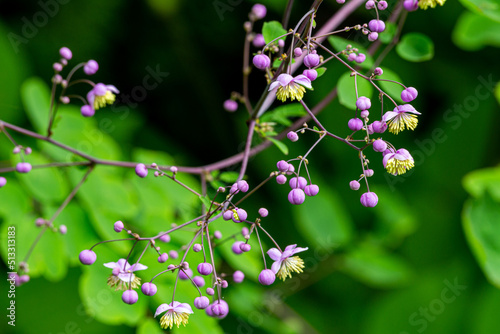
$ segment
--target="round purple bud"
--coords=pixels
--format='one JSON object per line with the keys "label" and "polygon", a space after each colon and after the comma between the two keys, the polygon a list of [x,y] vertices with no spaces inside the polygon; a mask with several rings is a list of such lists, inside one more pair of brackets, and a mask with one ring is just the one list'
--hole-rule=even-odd
{"label": "round purple bud", "polygon": [[53,65],[53,69],[57,72],[63,71],[62,70],[63,68],[62,64],[58,63],[54,63]]}
{"label": "round purple bud", "polygon": [[125,290],[122,295],[122,300],[127,304],[135,304],[138,300],[138,293],[134,290]]}
{"label": "round purple bud", "polygon": [[202,250],[202,248],[201,244],[194,244],[193,246],[193,250],[194,252],[198,252]]}
{"label": "round purple bud", "polygon": [[358,98],[356,102],[356,107],[360,110],[365,110],[370,109],[371,105],[371,101],[368,97],[362,96]]}
{"label": "round purple bud", "polygon": [[308,196],[315,196],[319,193],[319,189],[318,185],[312,184],[311,185],[307,185],[304,190],[305,194]]}
{"label": "round purple bud", "polygon": [[0,188],[4,187],[6,185],[7,181],[8,180],[4,177],[0,177]]}
{"label": "round purple bud", "polygon": [[375,19],[374,19],[370,21],[369,21],[368,25],[369,29],[373,32],[378,32],[376,33],[382,32],[384,31],[386,26],[385,25],[384,21]]}
{"label": "round purple bud", "polygon": [[378,33],[374,32],[371,32],[368,36],[368,40],[372,42],[377,40],[378,38]]}
{"label": "round purple bud", "polygon": [[210,263],[204,262],[202,263],[200,263],[197,267],[197,271],[202,275],[208,275],[212,273],[212,266]]}
{"label": "round purple bud", "polygon": [[403,5],[404,9],[411,12],[412,11],[416,11],[418,8],[418,0],[404,0]]}
{"label": "round purple bud", "polygon": [[378,201],[378,196],[373,192],[367,192],[363,194],[362,195],[360,199],[361,204],[366,207],[374,207],[377,205]]}
{"label": "round purple bud", "polygon": [[258,33],[260,34],[256,34],[252,41],[252,44],[257,48],[261,48],[265,46],[266,44],[265,40],[262,34]]}
{"label": "round purple bud", "polygon": [[38,218],[35,220],[35,224],[38,228],[39,227],[43,226],[46,222],[46,220],[42,218]]}
{"label": "round purple bud", "polygon": [[206,309],[210,303],[209,299],[205,296],[201,296],[196,298],[195,298],[194,302],[194,306],[198,309]]}
{"label": "round purple bud", "polygon": [[348,121],[348,125],[349,129],[353,131],[357,131],[361,130],[363,126],[363,122],[361,119],[357,118],[353,118]]}
{"label": "round purple bud", "polygon": [[366,59],[366,55],[362,53],[360,53],[356,56],[355,61],[355,62],[359,64],[363,63]]}
{"label": "round purple bud", "polygon": [[294,170],[295,172],[295,166],[294,168],[293,164],[289,163],[288,168],[287,174],[289,175],[293,174]]}
{"label": "round purple bud", "polygon": [[249,190],[249,186],[247,182],[248,181],[242,180],[241,180],[237,182],[237,186],[239,190],[243,192],[247,192]]}
{"label": "round purple bud", "polygon": [[220,231],[216,230],[214,233],[215,240],[216,239],[221,239],[222,237],[222,233]]}
{"label": "round purple bud", "polygon": [[256,67],[259,69],[264,70],[270,66],[271,62],[268,56],[263,54],[258,54],[253,57],[253,61],[252,61],[255,67]]}
{"label": "round purple bud", "polygon": [[195,276],[194,278],[193,276],[193,281],[196,286],[199,287],[203,287],[205,285],[205,281],[203,277],[199,276]]}
{"label": "round purple bud", "polygon": [[89,265],[93,264],[96,260],[96,254],[94,251],[90,250],[84,250],[80,252],[79,257],[80,262],[85,265]]}
{"label": "round purple bud", "polygon": [[289,182],[289,186],[293,189],[298,188],[303,189],[305,188],[307,184],[307,180],[303,177],[292,177]]}
{"label": "round purple bud", "polygon": [[413,87],[409,87],[402,91],[401,95],[401,99],[405,102],[410,102],[414,100],[418,95],[418,91]]}
{"label": "round purple bud", "polygon": [[298,47],[294,49],[294,56],[296,57],[300,57],[302,54],[302,49]]}
{"label": "round purple bud", "polygon": [[296,188],[291,190],[288,195],[288,199],[290,203],[295,205],[299,205],[303,203],[305,199],[305,195],[303,190],[301,189]]}
{"label": "round purple bud", "polygon": [[366,169],[364,173],[365,176],[367,177],[371,177],[375,174],[374,173],[373,169]]}
{"label": "round purple bud", "polygon": [[173,259],[177,259],[178,257],[178,252],[174,250],[172,250],[168,253],[169,255],[169,257]]}
{"label": "round purple bud", "polygon": [[114,231],[118,233],[122,231],[124,229],[124,225],[122,221],[118,221],[114,223]]}
{"label": "round purple bud", "polygon": [[177,174],[178,168],[176,166],[172,166],[169,168],[171,172],[175,174],[176,172]]}
{"label": "round purple bud", "polygon": [[278,41],[278,45],[281,49],[282,48],[285,46],[285,41],[281,39],[279,40]]}
{"label": "round purple bud", "polygon": [[153,283],[149,282],[145,282],[141,287],[141,290],[144,295],[151,296],[155,295],[157,291],[157,286]]}
{"label": "round purple bud", "polygon": [[91,117],[95,114],[95,110],[89,105],[83,105],[80,110],[81,110],[81,112],[82,116],[87,117]]}
{"label": "round purple bud", "polygon": [[360,117],[363,118],[367,118],[369,116],[369,112],[368,110],[364,110],[360,112]]}
{"label": "round purple bud", "polygon": [[30,163],[24,162],[19,162],[16,166],[16,171],[20,173],[27,173],[31,171],[32,167]]}
{"label": "round purple bud", "polygon": [[186,280],[193,276],[193,271],[189,268],[185,268],[187,269],[181,270],[179,272],[179,279],[184,280]]}
{"label": "round purple bud", "polygon": [[262,217],[267,217],[268,215],[268,210],[265,208],[260,208],[258,211],[259,215]]}
{"label": "round purple bud", "polygon": [[62,47],[59,51],[60,54],[64,59],[69,60],[72,58],[72,53],[70,49],[66,47]]}
{"label": "round purple bud", "polygon": [[32,153],[32,149],[30,147],[26,147],[24,150],[24,151],[26,155],[30,155]]}
{"label": "round purple bud", "polygon": [[236,101],[229,99],[225,101],[224,100],[223,107],[224,109],[229,112],[233,112],[237,110],[238,107],[238,103]]}
{"label": "round purple bud", "polygon": [[145,164],[141,163],[136,165],[135,171],[138,176],[142,178],[146,177],[148,174],[148,170]]}
{"label": "round purple bud", "polygon": [[261,271],[258,278],[259,282],[263,285],[271,285],[275,280],[276,276],[274,272],[272,270],[268,269],[265,269]]}
{"label": "round purple bud", "polygon": [[228,211],[225,211],[223,215],[223,219],[226,221],[231,220],[233,217],[233,212],[230,210],[226,210]]}
{"label": "round purple bud", "polygon": [[233,212],[233,216],[232,219],[235,223],[239,223],[244,221],[247,219],[248,215],[246,211],[243,209],[239,208],[237,209],[236,210],[236,216]]}
{"label": "round purple bud", "polygon": [[166,253],[162,253],[158,258],[158,262],[161,263],[165,263],[168,259],[168,254]]}
{"label": "round purple bud", "polygon": [[366,2],[365,7],[367,10],[375,8],[375,2],[372,0],[370,0]]}
{"label": "round purple bud", "polygon": [[313,81],[317,79],[318,75],[317,71],[313,69],[307,69],[303,71],[303,75],[305,75],[309,80]]}
{"label": "round purple bud", "polygon": [[297,133],[293,131],[291,131],[287,133],[287,137],[290,141],[294,142],[298,141],[299,137]]}
{"label": "round purple bud", "polygon": [[215,291],[214,290],[213,288],[209,287],[206,289],[206,293],[211,296],[213,296]]}
{"label": "round purple bud", "polygon": [[386,1],[382,0],[383,1],[379,1],[377,5],[378,9],[380,10],[384,10],[388,7],[388,3]]}
{"label": "round purple bud", "polygon": [[383,72],[382,68],[378,67],[377,66],[374,70],[374,75],[379,76],[380,76],[384,73]]}
{"label": "round purple bud", "polygon": [[285,184],[287,180],[286,176],[284,175],[278,175],[276,178],[276,182],[279,184]]}
{"label": "round purple bud", "polygon": [[350,60],[351,62],[356,60],[357,55],[354,53],[350,53],[347,58],[349,62]]}
{"label": "round purple bud", "polygon": [[251,12],[253,15],[257,20],[262,19],[266,16],[267,12],[266,6],[261,4],[255,4],[252,8]]}
{"label": "round purple bud", "polygon": [[320,58],[318,54],[313,54],[311,53],[305,56],[303,61],[305,66],[309,68],[315,67],[318,66],[320,62]]}
{"label": "round purple bud", "polygon": [[59,232],[64,235],[67,233],[67,227],[64,225],[60,225],[59,228]]}
{"label": "round purple bud", "polygon": [[384,152],[387,148],[387,144],[385,141],[381,139],[378,139],[373,142],[373,147],[374,151],[379,152]]}
{"label": "round purple bud", "polygon": [[356,180],[352,180],[354,181],[350,181],[349,185],[351,189],[357,191],[355,190],[359,190],[360,186],[360,183]]}
{"label": "round purple bud", "polygon": [[241,231],[242,236],[244,237],[248,235],[249,235],[249,229],[247,227],[243,227]]}
{"label": "round purple bud", "polygon": [[92,75],[96,73],[98,71],[99,67],[98,63],[94,60],[89,60],[84,66],[84,73],[87,75]]}
{"label": "round purple bud", "polygon": [[241,250],[240,245],[244,243],[245,242],[239,241],[235,241],[237,242],[234,242],[231,249],[232,249],[233,253],[237,254],[238,255],[242,253],[243,251]]}
{"label": "round purple bud", "polygon": [[12,152],[13,154],[17,154],[21,152],[21,147],[17,146],[15,147],[14,148]]}
{"label": "round purple bud", "polygon": [[21,275],[19,278],[19,283],[22,284],[29,282],[30,278],[30,276],[25,274],[26,275]]}
{"label": "round purple bud", "polygon": [[228,313],[228,307],[227,302],[226,302],[222,300],[218,300],[214,301],[211,308],[214,315],[214,316],[221,317],[225,317]]}
{"label": "round purple bud", "polygon": [[387,124],[385,122],[379,121],[375,121],[371,124],[372,126],[374,134],[375,133],[381,133],[385,132],[387,128]]}
{"label": "round purple bud", "polygon": [[288,169],[288,165],[289,165],[286,161],[282,160],[280,160],[279,162],[278,160],[277,167],[280,172],[286,172]]}
{"label": "round purple bud", "polygon": [[240,250],[243,252],[247,252],[251,250],[251,245],[246,243],[242,243],[241,245],[240,243]]}
{"label": "round purple bud", "polygon": [[160,239],[161,241],[166,243],[170,242],[171,238],[169,234],[167,233],[162,235],[159,237],[159,241]]}
{"label": "round purple bud", "polygon": [[239,283],[243,282],[245,276],[243,272],[238,270],[233,273],[233,280],[235,283]]}

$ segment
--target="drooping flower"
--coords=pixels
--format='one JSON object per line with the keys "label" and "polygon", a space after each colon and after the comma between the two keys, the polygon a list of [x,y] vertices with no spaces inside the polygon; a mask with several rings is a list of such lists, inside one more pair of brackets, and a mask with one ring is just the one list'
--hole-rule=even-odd
{"label": "drooping flower", "polygon": [[406,173],[406,171],[414,167],[414,160],[410,153],[405,149],[400,149],[395,152],[390,152],[384,155],[383,159],[383,163],[384,167],[390,173],[394,175],[400,175]]}
{"label": "drooping flower", "polygon": [[97,110],[104,107],[108,104],[114,103],[116,96],[114,95],[119,93],[119,90],[115,86],[111,85],[105,85],[102,83],[97,83],[94,87],[87,95],[87,99],[91,107],[95,110]]}
{"label": "drooping flower", "polygon": [[180,323],[185,326],[188,322],[189,314],[194,313],[190,305],[186,303],[182,303],[174,301],[169,304],[164,303],[159,306],[156,311],[154,317],[166,311],[166,312],[160,319],[160,324],[163,329],[171,328],[175,325],[179,328]]}
{"label": "drooping flower", "polygon": [[435,8],[437,4],[443,6],[446,0],[419,0],[418,4],[420,8],[426,10],[428,7]]}
{"label": "drooping flower", "polygon": [[110,287],[116,290],[125,290],[129,289],[129,284],[131,284],[131,288],[134,289],[138,288],[140,285],[140,278],[134,275],[133,271],[143,270],[147,269],[147,266],[137,263],[131,266],[125,259],[119,259],[118,262],[113,262],[105,263],[104,266],[113,270],[112,274],[108,278],[107,282]]}
{"label": "drooping flower", "polygon": [[283,253],[276,248],[271,248],[267,253],[271,259],[275,261],[272,265],[271,269],[278,277],[284,281],[287,277],[291,277],[292,272],[301,273],[303,272],[304,265],[304,261],[298,256],[291,256],[300,252],[306,251],[308,248],[295,247],[298,245],[294,244],[286,247]]}
{"label": "drooping flower", "polygon": [[303,98],[305,91],[304,87],[312,89],[311,80],[302,74],[296,76],[295,78],[288,74],[280,74],[274,82],[270,86],[269,91],[277,88],[276,94],[278,99],[284,102],[289,98],[293,101],[295,99],[299,101]]}
{"label": "drooping flower", "polygon": [[421,113],[415,110],[413,106],[409,104],[404,104],[396,107],[393,111],[389,111],[384,114],[382,121],[387,122],[389,130],[392,133],[397,134],[405,129],[405,127],[408,129],[414,130],[418,124],[418,120],[416,115],[420,115]]}

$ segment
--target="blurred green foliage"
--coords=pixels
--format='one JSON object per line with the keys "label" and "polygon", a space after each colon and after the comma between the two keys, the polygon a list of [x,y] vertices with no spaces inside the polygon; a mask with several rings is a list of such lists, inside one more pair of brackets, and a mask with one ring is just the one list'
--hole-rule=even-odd
{"label": "blurred green foliage", "polygon": [[[464,0],[409,14],[403,33],[425,34],[433,40],[434,58],[417,64],[401,58],[395,50],[382,63],[385,79],[399,80],[420,90],[414,105],[422,114],[416,132],[383,137],[414,154],[416,169],[397,178],[383,172],[378,152],[366,152],[375,170],[370,187],[379,194],[379,206],[368,210],[359,204],[360,193],[349,190],[348,182],[359,177],[359,160],[352,149],[326,138],[308,157],[312,181],[320,185],[320,194],[291,209],[285,187],[270,182],[244,204],[252,218],[260,207],[267,207],[271,213],[262,223],[282,247],[294,243],[310,249],[303,254],[306,265],[305,273],[264,288],[255,280],[262,264],[256,240],[251,240],[252,252],[237,256],[230,252],[231,240],[225,242],[215,254],[217,262],[227,261],[222,271],[242,270],[247,277],[243,284],[232,284],[223,292],[233,313],[219,323],[196,309],[187,326],[173,332],[248,333],[423,333],[490,334],[498,329],[496,310],[500,307],[498,285],[499,241],[498,168],[474,172],[477,168],[497,165],[499,108],[492,93],[500,75],[493,65],[498,61],[497,36],[490,32],[498,30],[498,2]],[[58,59],[57,50],[64,45],[73,49],[74,63],[96,58],[101,67],[94,80],[116,85],[129,98],[100,111],[91,119],[83,119],[75,105],[61,107],[53,138],[99,158],[194,166],[217,161],[241,151],[246,136],[245,113],[227,114],[221,103],[241,87],[241,61],[244,33],[242,26],[253,1],[220,1],[228,6],[222,14],[212,1],[151,1],[141,2],[91,0],[59,4],[41,25],[40,14],[48,11],[36,1],[19,1],[3,8],[0,15],[0,56],[3,62],[0,84],[0,119],[45,132],[51,64]],[[84,268],[78,262],[78,252],[102,240],[116,238],[111,225],[119,219],[148,236],[199,215],[199,199],[165,179],[138,179],[132,170],[98,166],[54,224],[69,227],[66,236],[46,232],[29,261],[31,281],[16,290],[17,320],[15,333],[100,333],[159,333],[158,324],[152,317],[157,306],[172,299],[173,274],[158,277],[159,294],[151,298],[141,297],[134,306],[122,304],[120,294],[105,286],[109,270],[101,265],[127,255],[131,243],[115,242],[97,246],[97,264]],[[38,216],[50,217],[85,172],[83,167],[33,170],[29,175],[6,174],[8,185],[0,190],[1,252],[5,264],[7,226],[16,225],[18,263],[38,233],[33,223]],[[305,95],[306,102],[313,107],[339,82],[339,96],[318,116],[326,127],[343,138],[350,134],[346,124],[352,116],[354,80],[341,64],[333,64]],[[287,158],[274,146],[251,160],[247,178],[252,186],[268,176],[279,159]],[[22,145],[34,147],[30,162],[72,161],[76,158],[51,145],[13,134]],[[287,117],[301,115],[295,108],[276,105],[261,121],[277,122],[276,132],[287,126]],[[362,49],[370,46],[358,31],[328,39],[335,49],[350,43]],[[304,154],[318,137],[305,133],[297,143],[282,142],[289,148],[288,158]],[[18,161],[4,135],[0,139],[0,166],[12,166]],[[256,102],[266,84],[260,72],[254,71],[250,77],[252,103]],[[143,261],[150,269],[138,274],[145,282],[162,269],[153,253]],[[161,248],[177,249],[192,238],[192,231],[173,233],[171,242]],[[175,299],[192,302],[197,293],[187,282],[180,282]],[[319,25],[340,7],[333,1],[324,1],[316,19]],[[267,20],[280,20],[286,1],[270,1]],[[144,79],[154,71],[168,72],[153,89],[145,89]],[[220,221],[212,225],[227,237],[239,231],[237,226]],[[297,22],[310,4],[297,1],[290,22]],[[372,14],[361,8],[349,21],[357,23],[372,20]],[[215,174],[216,182],[230,181],[234,169]],[[196,178],[182,173],[177,177],[198,190]],[[383,89],[398,96],[399,86],[381,83]],[[4,321],[0,326],[3,332],[13,332]],[[7,291],[7,281],[1,280],[0,289]],[[191,254],[187,259],[191,264],[199,260]]]}

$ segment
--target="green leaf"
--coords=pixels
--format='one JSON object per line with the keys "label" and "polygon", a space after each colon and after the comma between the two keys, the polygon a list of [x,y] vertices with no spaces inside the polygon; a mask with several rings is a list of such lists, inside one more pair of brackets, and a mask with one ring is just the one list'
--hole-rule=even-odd
{"label": "green leaf", "polygon": [[381,33],[379,33],[379,38],[378,38],[382,43],[387,44],[391,42],[394,37],[394,36],[396,33],[396,25],[393,23],[389,23],[391,22],[387,23],[386,22],[386,27],[384,31]]}
{"label": "green leaf", "polygon": [[289,150],[288,149],[287,145],[280,141],[271,137],[267,137],[267,139],[271,141],[284,155],[288,155]]}
{"label": "green leaf", "polygon": [[500,3],[496,0],[459,0],[463,5],[474,13],[482,15],[488,18],[497,22],[500,22]]}
{"label": "green leaf", "polygon": [[199,198],[203,204],[204,204],[207,209],[211,206],[211,199],[209,199],[207,195],[203,196],[199,196]]}
{"label": "green leaf", "polygon": [[408,61],[413,62],[420,62],[429,60],[433,58],[434,54],[434,45],[431,39],[425,35],[420,33],[408,33],[403,36],[401,40],[396,47],[396,51],[400,57]]}
{"label": "green leaf", "polygon": [[500,83],[499,81],[495,87],[494,91],[494,95],[499,105],[500,103]]}
{"label": "green leaf", "polygon": [[[269,43],[276,38],[287,33],[287,31],[283,28],[281,23],[277,21],[269,21],[271,22],[266,22],[263,24],[262,33],[266,44]],[[282,37],[281,40],[285,40],[285,37]]]}
{"label": "green leaf", "polygon": [[453,31],[452,38],[454,43],[461,48],[468,51],[474,51],[479,50],[487,46],[500,47],[500,24],[484,16],[466,11],[459,18]]}
{"label": "green leaf", "polygon": [[466,237],[475,257],[486,277],[496,287],[500,288],[500,238],[497,237],[500,233],[500,207],[499,203],[494,201],[490,194],[487,191],[482,197],[475,199],[469,199],[465,204],[462,216],[463,227]]}
{"label": "green leaf", "polygon": [[220,179],[221,180],[228,183],[233,183],[237,181],[239,174],[238,172],[232,171],[227,171],[222,173],[221,173],[219,177]]}
{"label": "green leaf", "polygon": [[32,125],[38,133],[46,133],[49,120],[50,98],[50,91],[44,81],[37,77],[33,77],[26,80],[21,87],[21,95],[24,107]]}
{"label": "green leaf", "polygon": [[[349,72],[342,75],[339,80],[337,85],[338,89],[339,102],[344,106],[349,109],[354,110],[356,109],[356,97],[355,84],[354,77],[350,77],[350,72]],[[373,90],[373,86],[367,81],[361,78],[358,78],[357,81],[358,92],[359,96],[365,96],[371,98]]]}
{"label": "green leaf", "polygon": [[[374,63],[373,58],[368,52],[366,48],[362,45],[358,43],[336,36],[329,36],[328,40],[335,50],[338,52],[342,51],[346,49],[347,45],[351,45],[354,48],[358,49],[359,53],[363,53],[366,57],[366,60],[361,64],[353,63],[353,65],[357,65],[364,69],[370,69]],[[347,60],[347,56],[341,55],[344,60]]]}
{"label": "green leaf", "polygon": [[285,126],[290,126],[293,122],[288,118],[295,117],[303,117],[306,113],[302,105],[298,103],[291,103],[284,105],[280,106],[271,111],[266,112],[260,119],[261,122],[275,122],[281,124]]}
{"label": "green leaf", "polygon": [[326,72],[327,68],[325,67],[319,67],[321,68],[316,68],[317,74],[318,74],[318,78],[320,77]]}
{"label": "green leaf", "polygon": [[159,321],[148,317],[140,324],[138,328],[136,333],[139,334],[164,334],[164,333],[160,326]]}
{"label": "green leaf", "polygon": [[334,192],[327,191],[320,188],[320,195],[313,197],[307,197],[305,203],[302,205],[292,207],[294,211],[294,224],[308,242],[318,248],[329,250],[347,245],[353,237],[353,223],[349,214],[345,209],[345,205],[340,197]]}
{"label": "green leaf", "polygon": [[[399,103],[403,103],[401,96],[401,92],[403,91],[403,87],[396,83],[381,80],[379,81],[375,81],[375,83],[380,85],[383,90]],[[396,81],[402,83],[402,80],[396,73],[389,69],[383,67],[383,74],[378,78],[382,79]]]}
{"label": "green leaf", "polygon": [[495,167],[493,168],[487,168],[474,171],[467,174],[465,176],[463,179],[463,185],[466,191],[472,196],[476,198],[482,197],[488,192],[495,200],[500,202],[500,167]]}

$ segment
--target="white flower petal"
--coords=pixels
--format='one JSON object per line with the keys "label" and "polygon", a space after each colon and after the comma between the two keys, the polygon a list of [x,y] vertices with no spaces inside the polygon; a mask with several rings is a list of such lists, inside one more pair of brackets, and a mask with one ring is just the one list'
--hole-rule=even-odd
{"label": "white flower petal", "polygon": [[104,263],[103,265],[108,268],[113,269],[119,265],[115,262],[110,262],[108,263]]}
{"label": "white flower petal", "polygon": [[308,247],[302,248],[303,247],[298,247],[294,249],[292,253],[292,255],[294,254],[308,250]]}
{"label": "white flower petal", "polygon": [[277,78],[277,82],[278,80],[282,86],[286,86],[287,85],[294,79],[291,75],[283,73],[284,74],[280,74]]}
{"label": "white flower petal", "polygon": [[279,271],[280,267],[281,267],[282,261],[277,261],[272,264],[271,269],[275,274]]}
{"label": "white flower petal", "polygon": [[390,120],[398,115],[398,113],[393,111],[389,111],[385,113],[382,119],[383,122],[386,122]]}
{"label": "white flower petal", "polygon": [[268,91],[270,91],[276,88],[282,84],[279,81],[275,81],[271,83],[270,86],[270,87]]}
{"label": "white flower petal", "polygon": [[160,314],[173,308],[169,305],[165,303],[163,304],[161,304],[157,309],[154,316],[155,317]]}
{"label": "white flower petal", "polygon": [[132,271],[144,270],[148,268],[148,267],[139,263],[137,263],[133,265],[130,268],[131,272]]}
{"label": "white flower petal", "polygon": [[174,307],[173,310],[178,313],[186,313],[190,314],[194,313],[190,305],[186,303],[180,303],[180,304]]}
{"label": "white flower petal", "polygon": [[276,248],[270,248],[267,253],[272,260],[275,261],[279,261],[281,259],[282,253]]}
{"label": "white flower petal", "polygon": [[304,75],[300,74],[302,75],[299,75],[294,78],[294,82],[306,87],[307,88],[312,89],[312,87],[310,79]]}

